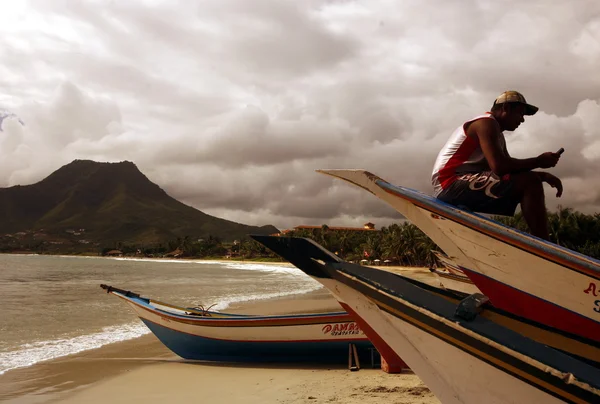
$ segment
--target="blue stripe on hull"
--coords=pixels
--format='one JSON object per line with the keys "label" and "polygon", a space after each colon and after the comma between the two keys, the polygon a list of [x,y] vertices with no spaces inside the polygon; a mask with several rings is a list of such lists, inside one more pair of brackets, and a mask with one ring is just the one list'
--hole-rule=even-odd
{"label": "blue stripe on hull", "polygon": [[212,339],[179,332],[143,319],[142,320],[145,324],[164,345],[176,354],[184,359],[213,361],[236,362],[308,362],[331,363],[343,363],[348,361],[348,346],[351,341],[356,345],[360,357],[364,359],[371,355],[368,349],[374,347],[369,340],[344,341],[292,342],[230,341]]}

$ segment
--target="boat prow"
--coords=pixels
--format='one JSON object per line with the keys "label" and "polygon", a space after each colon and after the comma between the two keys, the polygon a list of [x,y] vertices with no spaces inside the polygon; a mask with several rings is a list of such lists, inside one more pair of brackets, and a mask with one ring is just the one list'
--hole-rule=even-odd
{"label": "boat prow", "polygon": [[[600,402],[600,370],[584,361],[521,334],[527,332],[540,339],[539,331],[546,332],[549,342],[556,331],[546,330],[541,326],[536,330],[527,330],[527,321],[516,319],[518,331],[504,325],[501,319],[491,319],[479,314],[478,296],[459,305],[394,273],[344,262],[311,240],[301,238],[258,236],[252,237],[283,257],[328,288],[346,309],[367,324],[365,331],[375,344],[379,341],[403,359],[436,395],[442,402],[456,404],[503,403],[577,403]],[[568,347],[577,340],[567,338],[563,346]],[[598,358],[598,346],[594,355]]]}
{"label": "boat prow", "polygon": [[467,294],[482,293],[473,283],[469,278],[460,268],[457,264],[444,254],[436,250],[431,252],[435,255],[437,260],[441,265],[436,268],[430,268],[430,270],[438,279],[443,288],[455,292]]}
{"label": "boat prow", "polygon": [[321,173],[340,179],[366,190],[389,204],[419,228],[441,248],[491,301],[496,307],[567,332],[600,341],[600,279],[600,261],[512,228],[486,217],[440,201],[433,197],[409,188],[394,185],[365,170],[316,170]]}

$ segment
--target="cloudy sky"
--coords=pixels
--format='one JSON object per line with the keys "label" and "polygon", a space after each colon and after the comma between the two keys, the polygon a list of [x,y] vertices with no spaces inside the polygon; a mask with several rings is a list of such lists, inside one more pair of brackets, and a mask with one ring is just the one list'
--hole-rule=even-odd
{"label": "cloudy sky", "polygon": [[320,0],[108,1],[39,0],[4,3],[0,19],[0,107],[15,113],[26,125],[7,117],[0,133],[0,187],[35,183],[76,158],[107,162],[132,161],[147,176],[174,197],[209,214],[244,223],[288,228],[300,224],[359,225],[370,220],[380,227],[398,220],[394,212],[374,196],[313,171],[319,168],[365,168],[391,182],[431,192],[430,175],[435,156],[454,129],[464,121],[489,109],[494,98],[504,90],[516,89],[541,110],[516,131],[506,133],[510,154],[524,158],[565,147],[566,151],[553,172],[564,180],[565,192],[559,200],[547,186],[548,206],[553,210],[558,203],[589,213],[600,211],[600,2],[596,0],[553,1],[549,0],[484,0],[324,1]]}

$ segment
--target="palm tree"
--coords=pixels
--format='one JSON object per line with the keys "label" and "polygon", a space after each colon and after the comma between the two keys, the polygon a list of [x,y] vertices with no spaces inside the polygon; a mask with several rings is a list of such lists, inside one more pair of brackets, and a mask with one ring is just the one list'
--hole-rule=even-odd
{"label": "palm tree", "polygon": [[396,224],[391,224],[385,231],[382,235],[383,249],[386,257],[391,258],[395,260],[406,255],[405,253],[406,245],[402,236],[402,232],[400,226]]}
{"label": "palm tree", "polygon": [[380,258],[382,254],[381,255],[382,249],[381,238],[374,234],[369,234],[365,242],[360,246],[370,255],[368,256],[372,259]]}
{"label": "palm tree", "polygon": [[318,237],[317,242],[327,249],[331,249],[330,246],[330,241],[331,237],[329,229],[329,227],[325,224],[324,223],[318,233]]}
{"label": "palm tree", "polygon": [[572,208],[564,208],[560,205],[559,205],[556,213],[549,214],[549,225],[550,235],[552,241],[559,245],[563,245],[567,246],[569,243],[569,239],[573,239],[579,231],[577,217],[574,213]]}
{"label": "palm tree", "polygon": [[345,254],[349,251],[349,248],[351,240],[350,232],[348,231],[342,231],[337,234],[337,246],[339,250],[339,254],[343,259],[345,258]]}

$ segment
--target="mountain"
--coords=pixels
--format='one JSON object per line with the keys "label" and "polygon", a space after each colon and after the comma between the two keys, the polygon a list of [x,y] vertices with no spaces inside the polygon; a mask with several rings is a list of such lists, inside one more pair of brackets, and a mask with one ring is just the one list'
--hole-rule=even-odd
{"label": "mountain", "polygon": [[171,197],[157,185],[151,182],[132,162],[102,163],[86,160],[76,160],[59,169],[36,184],[6,188],[0,188],[0,235],[10,235],[21,232],[38,233],[50,239],[75,233],[84,233],[84,242],[105,243],[123,242],[128,244],[165,242],[179,237],[204,238],[210,235],[229,242],[251,233],[264,234],[278,233],[278,229],[269,225],[260,227],[241,224],[211,216],[184,204]]}

